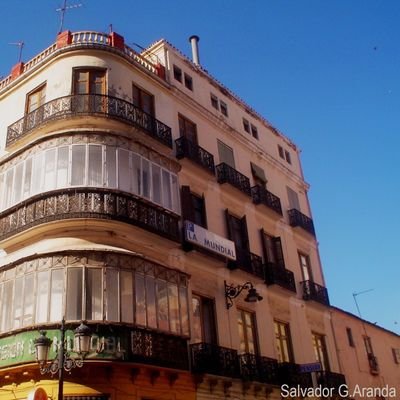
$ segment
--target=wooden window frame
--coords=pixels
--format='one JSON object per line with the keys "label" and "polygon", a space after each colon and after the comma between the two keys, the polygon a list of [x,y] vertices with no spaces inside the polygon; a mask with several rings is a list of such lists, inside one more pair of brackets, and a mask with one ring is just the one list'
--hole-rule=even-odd
{"label": "wooden window frame", "polygon": [[[134,88],[136,88],[139,94],[139,104],[135,106],[139,107],[143,112],[145,112],[154,117],[155,113],[155,100],[154,95],[136,84],[137,83],[132,83],[132,96],[133,94]],[[149,113],[144,110],[143,105],[143,95],[148,95],[150,99],[151,97],[151,112]]]}
{"label": "wooden window frame", "polygon": [[[280,343],[280,348],[282,348],[282,344],[285,340],[286,341],[288,353],[288,360],[284,360],[282,356],[282,360],[279,362],[288,362],[293,363],[294,361],[294,357],[293,346],[291,337],[290,324],[286,322],[278,320],[274,320],[274,329],[276,344]],[[281,331],[279,328],[279,333],[278,335],[275,331],[275,325],[278,325],[278,327],[283,327],[284,331],[284,336],[282,337]]]}
{"label": "wooden window frame", "polygon": [[253,336],[254,349],[254,353],[250,353],[249,348],[249,344],[247,332],[247,329],[243,329],[245,348],[246,346],[245,353],[246,354],[250,354],[259,355],[258,331],[257,328],[256,313],[252,311],[247,310],[243,308],[237,308],[238,317],[240,313],[240,317],[244,328],[246,326],[245,324],[245,320],[244,315],[247,314],[251,316],[251,325]]}
{"label": "wooden window frame", "polygon": [[[73,95],[86,94],[90,95],[95,93],[91,93],[90,87],[91,77],[91,73],[96,72],[102,72],[103,74],[102,91],[101,95],[106,95],[107,93],[107,69],[105,68],[93,67],[74,67],[72,70],[73,74],[72,85],[72,89],[71,91]],[[78,72],[86,72],[90,75],[88,75],[87,84],[87,88],[86,86],[87,92],[85,93],[78,93],[76,89],[77,79],[76,81],[76,76]]]}
{"label": "wooden window frame", "polygon": [[[27,93],[26,97],[25,106],[25,114],[27,114],[36,110],[41,107],[45,103],[46,99],[45,100],[46,94],[45,92],[47,88],[47,82],[44,82],[28,93]],[[30,106],[30,102],[33,97],[34,96],[35,96],[39,95],[38,105],[35,109],[29,110]],[[44,93],[44,97],[40,94]]]}

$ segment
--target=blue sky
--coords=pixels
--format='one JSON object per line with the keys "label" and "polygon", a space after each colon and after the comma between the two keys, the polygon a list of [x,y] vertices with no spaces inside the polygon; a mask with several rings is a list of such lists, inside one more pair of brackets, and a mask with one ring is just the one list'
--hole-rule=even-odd
{"label": "blue sky", "polygon": [[[307,0],[213,0],[193,1],[187,0],[153,1],[105,0],[69,0],[69,5],[81,3],[81,7],[69,10],[65,18],[65,28],[75,31],[84,30],[108,31],[109,24],[131,44],[136,43],[145,46],[160,38],[165,38],[186,54],[190,55],[189,35],[200,35],[200,61],[208,71],[252,106],[301,148],[304,174],[311,186],[310,199],[320,247],[321,258],[332,304],[357,314],[352,293],[374,289],[357,297],[363,317],[400,334],[399,296],[400,270],[399,236],[400,216],[400,186],[398,158],[400,143],[400,39],[400,2],[393,0]],[[18,48],[7,43],[25,41],[23,60],[28,60],[53,42],[59,29],[60,17],[56,10],[63,0],[14,0],[2,4],[2,16],[0,48],[0,76],[6,76],[18,59]]]}

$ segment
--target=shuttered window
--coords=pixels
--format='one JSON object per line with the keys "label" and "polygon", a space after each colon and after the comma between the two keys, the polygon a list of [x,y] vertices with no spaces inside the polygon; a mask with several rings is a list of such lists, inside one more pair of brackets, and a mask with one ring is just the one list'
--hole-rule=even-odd
{"label": "shuttered window", "polygon": [[191,192],[189,186],[182,186],[181,191],[182,214],[184,219],[192,222],[207,229],[207,222],[206,213],[205,200],[204,195],[200,196]]}
{"label": "shuttered window", "polygon": [[288,200],[289,204],[289,209],[295,209],[299,211],[301,211],[300,209],[300,205],[298,195],[294,190],[289,187],[287,187]]}
{"label": "shuttered window", "polygon": [[261,236],[264,258],[266,262],[280,267],[285,268],[285,264],[283,252],[282,247],[281,238],[272,236],[267,233],[261,228]]}
{"label": "shuttered window", "polygon": [[235,168],[235,163],[234,158],[233,149],[224,143],[218,140],[218,147],[219,159],[221,163],[225,163],[232,167],[233,168]]}
{"label": "shuttered window", "polygon": [[236,217],[230,214],[228,210],[226,210],[226,217],[228,232],[228,238],[234,242],[236,246],[239,250],[244,250],[249,251],[249,244],[247,227],[246,216],[244,216],[241,218]]}

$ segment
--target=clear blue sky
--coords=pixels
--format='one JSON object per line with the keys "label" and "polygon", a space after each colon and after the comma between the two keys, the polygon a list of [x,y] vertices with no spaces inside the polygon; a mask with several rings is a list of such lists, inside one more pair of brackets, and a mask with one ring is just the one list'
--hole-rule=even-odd
{"label": "clear blue sky", "polygon": [[[302,149],[302,161],[306,180],[311,184],[310,197],[324,271],[332,304],[356,314],[352,293],[375,289],[357,297],[363,317],[400,334],[399,288],[400,278],[400,169],[399,164],[400,132],[400,2],[396,0],[260,0],[146,1],[112,0],[69,0],[69,4],[83,3],[82,7],[70,10],[65,16],[65,28],[72,30],[86,30],[108,31],[109,24],[129,42],[145,46],[160,38],[165,38],[186,54],[190,54],[188,38],[192,33],[200,36],[200,61],[207,70],[251,105]],[[59,14],[54,10],[62,4],[62,0],[13,0],[2,3],[2,15],[0,29],[0,76],[6,76],[18,57],[18,48],[7,43],[25,41],[23,60],[28,60],[53,42],[59,27]]]}

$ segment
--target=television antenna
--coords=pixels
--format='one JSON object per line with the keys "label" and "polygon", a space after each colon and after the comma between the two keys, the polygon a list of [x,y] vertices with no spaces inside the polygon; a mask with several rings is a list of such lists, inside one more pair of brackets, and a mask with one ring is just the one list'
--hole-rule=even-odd
{"label": "television antenna", "polygon": [[61,33],[63,29],[64,22],[65,16],[66,11],[71,9],[78,8],[82,6],[82,3],[80,3],[69,5],[67,4],[67,0],[64,0],[63,3],[62,7],[56,9],[57,12],[60,12],[61,16],[60,18],[60,22],[59,33]]}
{"label": "television antenna", "polygon": [[13,42],[8,44],[10,45],[14,45],[18,47],[19,47],[18,62],[18,63],[21,62],[22,56],[23,46],[24,48],[25,43],[22,41],[18,41],[20,42]]}

